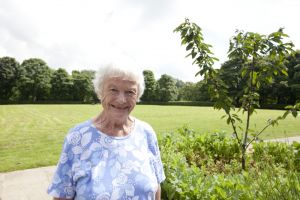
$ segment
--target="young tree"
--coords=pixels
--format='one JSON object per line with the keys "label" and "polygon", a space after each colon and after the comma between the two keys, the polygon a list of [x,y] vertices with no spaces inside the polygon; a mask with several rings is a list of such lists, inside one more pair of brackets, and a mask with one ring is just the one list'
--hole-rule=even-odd
{"label": "young tree", "polygon": [[[286,54],[292,52],[293,43],[284,43],[283,40],[287,35],[283,33],[283,29],[279,29],[278,31],[266,36],[250,32],[237,31],[235,36],[231,38],[228,54],[229,59],[238,59],[242,67],[240,71],[239,76],[247,82],[242,88],[243,95],[240,99],[240,106],[239,111],[242,110],[246,115],[246,121],[243,128],[243,122],[235,112],[235,106],[233,98],[229,95],[228,86],[222,79],[220,74],[220,70],[215,70],[213,67],[214,62],[219,59],[214,57],[210,49],[211,45],[204,43],[201,27],[194,23],[190,23],[187,19],[173,31],[181,34],[182,45],[186,45],[186,49],[190,53],[186,56],[191,56],[195,64],[199,65],[200,71],[195,75],[202,75],[208,86],[208,90],[212,99],[215,103],[213,108],[225,110],[227,119],[227,123],[232,125],[233,130],[233,134],[236,138],[242,153],[242,168],[246,169],[246,151],[249,145],[258,138],[267,127],[277,125],[278,121],[283,119],[291,112],[295,118],[297,115],[297,111],[300,107],[300,103],[287,108],[290,109],[276,119],[269,120],[266,126],[259,131],[250,134],[250,119],[256,108],[259,107],[259,95],[258,90],[262,84],[271,84],[275,76],[279,74],[287,74],[286,67],[282,65]],[[271,59],[273,64],[267,63],[258,63],[263,57],[267,57]]]}

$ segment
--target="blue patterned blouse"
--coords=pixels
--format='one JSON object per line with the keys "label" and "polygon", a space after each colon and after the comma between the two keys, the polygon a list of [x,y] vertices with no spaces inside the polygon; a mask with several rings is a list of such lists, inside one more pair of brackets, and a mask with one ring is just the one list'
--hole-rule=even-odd
{"label": "blue patterned blouse", "polygon": [[78,200],[114,200],[123,199],[142,200],[155,199],[155,194],[158,186],[165,178],[156,136],[154,131],[150,125],[135,118],[134,130],[128,135],[124,137],[112,137],[100,132],[92,123],[91,119],[72,128],[66,137],[59,162],[51,184],[48,189],[48,193],[52,196],[58,198],[68,198]]}

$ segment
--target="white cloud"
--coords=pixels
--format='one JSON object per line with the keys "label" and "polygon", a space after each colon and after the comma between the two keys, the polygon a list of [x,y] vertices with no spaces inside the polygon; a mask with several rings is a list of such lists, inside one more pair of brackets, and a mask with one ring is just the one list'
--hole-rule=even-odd
{"label": "white cloud", "polygon": [[300,31],[297,25],[299,5],[298,0],[266,0],[262,1],[258,0],[247,1],[237,0],[212,0],[208,1],[200,0],[114,0],[107,1],[101,0],[0,0],[0,56],[12,56],[21,62],[25,59],[36,57],[43,58],[51,68],[65,67],[68,71],[75,69],[95,69],[104,62],[121,57],[128,57],[145,69],[150,69],[155,73],[157,79],[162,74],[166,73],[185,81],[198,81],[199,77],[195,78],[194,75],[198,70],[197,66],[191,66],[192,60],[185,57],[186,53],[184,47],[180,46],[180,35],[173,33],[174,28],[184,21],[185,17],[198,24],[203,30],[205,41],[213,45],[213,50],[221,63],[225,61],[230,37],[234,34],[235,29],[240,29],[267,34],[276,30],[280,27],[285,27],[285,31],[298,48],[300,44]]}

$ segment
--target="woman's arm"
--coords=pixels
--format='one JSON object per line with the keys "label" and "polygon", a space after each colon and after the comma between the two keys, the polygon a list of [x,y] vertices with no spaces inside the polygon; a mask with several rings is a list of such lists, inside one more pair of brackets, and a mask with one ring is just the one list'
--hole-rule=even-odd
{"label": "woman's arm", "polygon": [[156,200],[161,200],[161,187],[159,183],[158,187],[155,197]]}

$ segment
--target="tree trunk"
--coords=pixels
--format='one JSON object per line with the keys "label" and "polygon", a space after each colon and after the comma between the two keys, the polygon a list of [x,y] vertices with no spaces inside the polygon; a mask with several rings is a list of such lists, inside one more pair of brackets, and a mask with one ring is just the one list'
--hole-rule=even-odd
{"label": "tree trunk", "polygon": [[244,145],[243,144],[242,151],[242,169],[245,170],[246,168],[246,150]]}

